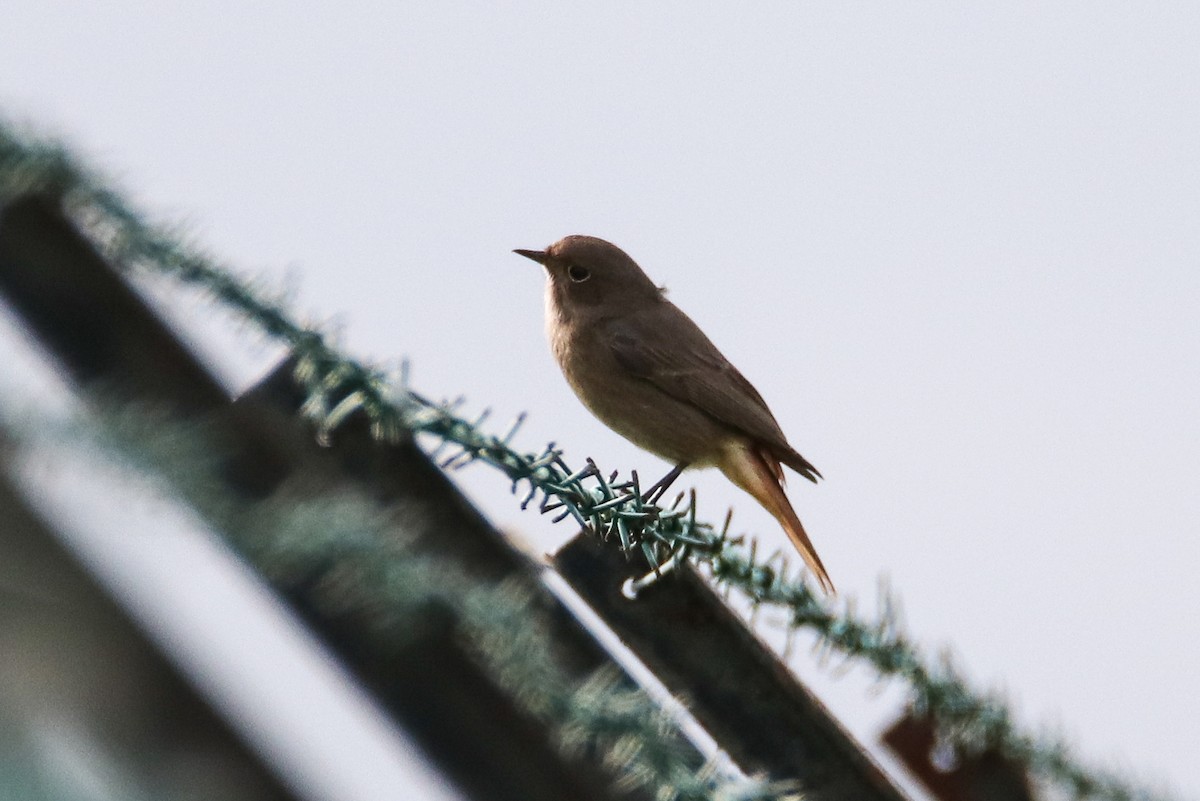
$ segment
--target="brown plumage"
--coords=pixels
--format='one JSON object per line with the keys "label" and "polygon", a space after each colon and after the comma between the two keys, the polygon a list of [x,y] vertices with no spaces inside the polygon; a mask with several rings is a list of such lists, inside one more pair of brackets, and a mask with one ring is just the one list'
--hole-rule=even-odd
{"label": "brown plumage", "polygon": [[760,394],[720,352],[688,316],[671,303],[628,255],[612,244],[594,237],[568,236],[543,251],[516,250],[546,267],[546,329],[553,353],[570,385],[586,406],[606,425],[636,444],[682,467],[716,466],[735,484],[749,493],[777,519],[824,589],[833,593],[833,585],[784,491],[783,463],[814,483],[821,473],[792,448]]}

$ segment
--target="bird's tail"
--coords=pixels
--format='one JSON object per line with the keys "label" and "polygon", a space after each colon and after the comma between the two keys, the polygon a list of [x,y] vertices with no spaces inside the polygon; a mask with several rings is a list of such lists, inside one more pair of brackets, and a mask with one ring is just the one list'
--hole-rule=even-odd
{"label": "bird's tail", "polygon": [[728,449],[718,466],[731,481],[750,494],[779,521],[786,534],[827,593],[834,594],[835,589],[803,526],[783,490],[783,473],[779,460],[763,448],[751,443],[740,442]]}

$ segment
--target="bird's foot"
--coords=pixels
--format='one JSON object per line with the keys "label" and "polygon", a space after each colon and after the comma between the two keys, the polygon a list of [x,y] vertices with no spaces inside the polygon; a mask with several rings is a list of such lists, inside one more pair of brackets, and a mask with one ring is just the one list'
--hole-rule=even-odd
{"label": "bird's foot", "polygon": [[656,482],[643,493],[643,499],[646,504],[656,504],[684,470],[688,467],[688,463],[684,462],[678,464],[669,471],[663,478]]}

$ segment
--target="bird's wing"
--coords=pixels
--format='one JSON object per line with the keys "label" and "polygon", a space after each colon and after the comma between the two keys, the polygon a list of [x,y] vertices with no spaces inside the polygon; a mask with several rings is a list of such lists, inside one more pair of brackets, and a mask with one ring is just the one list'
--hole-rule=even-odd
{"label": "bird's wing", "polygon": [[630,314],[604,321],[602,335],[618,364],[632,375],[649,382],[672,397],[690,404],[722,423],[763,444],[782,461],[810,480],[815,480],[820,473],[792,448],[762,397],[746,378],[723,356],[693,321],[671,303],[656,307],[654,314]]}

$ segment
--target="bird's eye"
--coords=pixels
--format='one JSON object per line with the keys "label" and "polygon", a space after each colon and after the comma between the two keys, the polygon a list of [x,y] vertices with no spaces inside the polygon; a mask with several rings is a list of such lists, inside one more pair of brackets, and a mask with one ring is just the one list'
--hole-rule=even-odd
{"label": "bird's eye", "polygon": [[588,269],[573,263],[567,266],[567,274],[571,281],[578,283],[586,281],[592,276]]}

